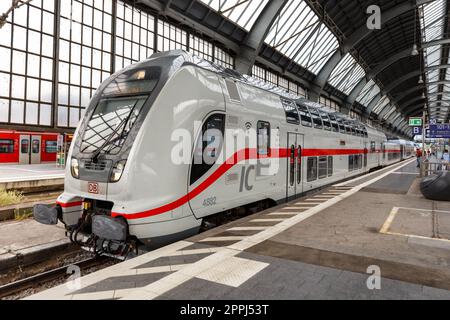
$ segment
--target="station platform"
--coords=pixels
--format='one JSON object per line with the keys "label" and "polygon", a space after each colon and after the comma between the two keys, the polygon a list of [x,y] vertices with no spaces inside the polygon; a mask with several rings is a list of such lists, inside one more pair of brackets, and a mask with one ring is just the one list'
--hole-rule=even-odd
{"label": "station platform", "polygon": [[64,181],[64,169],[56,167],[54,163],[50,164],[22,165],[16,165],[4,164],[0,165],[0,190],[8,190],[12,189],[21,190],[41,190],[46,187],[58,186],[59,187],[63,185]]}
{"label": "station platform", "polygon": [[53,252],[70,247],[70,242],[65,235],[65,227],[60,223],[57,225],[43,225],[31,219],[20,221],[10,221],[0,223],[0,271],[18,267],[22,267],[43,261]]}
{"label": "station platform", "polygon": [[118,299],[144,300],[157,299],[202,299],[251,300],[276,299],[284,300],[313,299],[450,299],[450,203],[425,200],[418,190],[419,181],[415,158],[364,176],[323,189],[316,193],[239,220],[96,272],[81,278],[76,288],[73,283],[65,284],[29,297],[27,299],[97,299],[101,300]]}

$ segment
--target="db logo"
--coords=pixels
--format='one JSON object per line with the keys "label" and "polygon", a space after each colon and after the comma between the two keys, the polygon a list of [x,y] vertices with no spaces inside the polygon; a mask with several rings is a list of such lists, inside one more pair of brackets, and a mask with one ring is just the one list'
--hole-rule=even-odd
{"label": "db logo", "polygon": [[88,191],[89,193],[98,194],[99,192],[99,187],[98,183],[94,182],[89,182],[88,187]]}

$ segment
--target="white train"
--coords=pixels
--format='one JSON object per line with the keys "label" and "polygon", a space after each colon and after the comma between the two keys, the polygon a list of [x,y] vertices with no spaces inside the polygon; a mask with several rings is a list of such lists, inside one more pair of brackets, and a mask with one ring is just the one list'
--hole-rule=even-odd
{"label": "white train", "polygon": [[[84,246],[101,247],[108,252],[123,253],[135,242],[152,246],[170,242],[197,233],[203,223],[213,215],[251,204],[267,205],[287,201],[312,190],[365,173],[374,168],[391,164],[411,156],[408,141],[388,142],[384,133],[333,112],[307,100],[298,100],[274,87],[195,57],[183,51],[173,51],[154,55],[150,58],[116,73],[103,83],[94,96],[76,132],[68,157],[64,192],[58,199],[56,207],[35,206],[35,219],[46,224],[62,221],[70,232],[72,240]],[[256,146],[248,139],[239,145],[240,135],[252,136],[256,137]],[[190,159],[192,163],[176,163],[174,154]],[[181,142],[177,138],[179,133],[189,134],[193,140]],[[180,144],[188,149],[193,156],[177,151]]]}

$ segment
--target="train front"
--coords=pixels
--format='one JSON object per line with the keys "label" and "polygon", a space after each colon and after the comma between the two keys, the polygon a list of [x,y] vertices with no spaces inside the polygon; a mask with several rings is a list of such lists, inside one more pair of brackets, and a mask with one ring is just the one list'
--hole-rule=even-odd
{"label": "train front", "polygon": [[169,72],[164,66],[173,65],[173,56],[159,59],[151,59],[127,68],[106,80],[97,91],[86,111],[85,117],[78,127],[67,160],[64,194],[58,198],[56,206],[50,208],[44,205],[37,205],[34,209],[35,220],[45,224],[56,224],[59,220],[64,224],[70,236],[71,241],[84,248],[99,254],[110,254],[124,257],[137,246],[137,239],[129,234],[127,222],[122,218],[112,218],[111,213],[114,206],[114,197],[109,195],[113,189],[115,194],[120,194],[121,189],[125,195],[129,182],[127,173],[133,159],[133,143],[137,138],[146,117],[159,92],[169,77]]}

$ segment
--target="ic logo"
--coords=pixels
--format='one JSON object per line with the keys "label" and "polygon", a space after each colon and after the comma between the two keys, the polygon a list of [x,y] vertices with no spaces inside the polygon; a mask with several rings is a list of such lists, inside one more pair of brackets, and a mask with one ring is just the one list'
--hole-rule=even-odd
{"label": "ic logo", "polygon": [[88,192],[94,194],[98,194],[99,192],[99,187],[98,183],[94,182],[89,182],[88,185]]}

